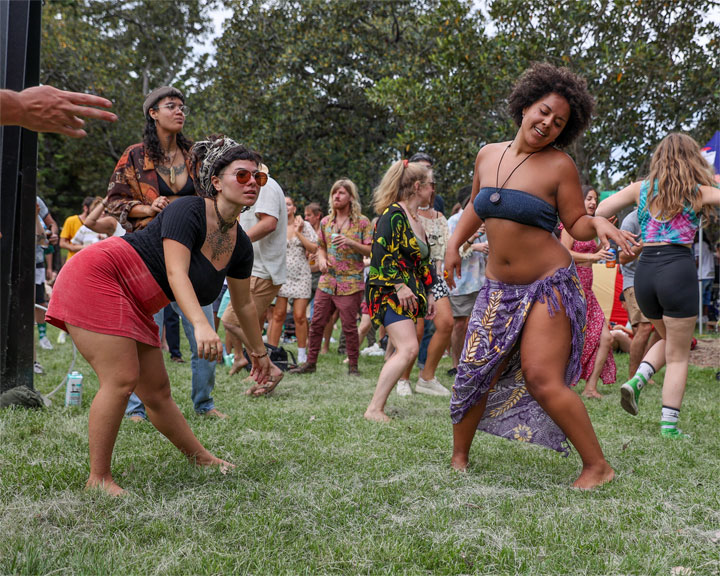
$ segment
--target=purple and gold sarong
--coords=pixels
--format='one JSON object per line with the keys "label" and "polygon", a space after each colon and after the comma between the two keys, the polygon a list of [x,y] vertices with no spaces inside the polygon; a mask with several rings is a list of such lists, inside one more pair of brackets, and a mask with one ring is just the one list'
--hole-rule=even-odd
{"label": "purple and gold sarong", "polygon": [[[527,391],[521,369],[519,344],[524,324],[535,302],[546,302],[551,316],[562,308],[570,321],[572,338],[571,351],[565,374],[565,385],[574,386],[579,380],[586,318],[586,304],[584,294],[573,263],[569,268],[559,269],[551,276],[527,285],[512,285],[488,278],[480,291],[470,318],[465,343],[458,368],[451,403],[451,416],[453,424],[460,422],[471,407],[479,402],[489,390],[487,405],[477,429],[508,439],[541,444],[567,455],[570,451],[565,435]],[[492,389],[491,384],[500,366],[509,356],[509,361]]]}

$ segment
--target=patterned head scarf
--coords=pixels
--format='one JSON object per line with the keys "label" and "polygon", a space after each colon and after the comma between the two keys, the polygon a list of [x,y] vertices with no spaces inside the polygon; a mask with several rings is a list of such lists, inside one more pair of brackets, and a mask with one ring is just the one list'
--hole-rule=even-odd
{"label": "patterned head scarf", "polygon": [[222,137],[214,140],[208,140],[198,141],[193,145],[192,150],[193,157],[199,159],[196,169],[197,178],[196,183],[202,193],[207,196],[215,196],[216,192],[211,180],[215,170],[215,166],[220,158],[221,158],[230,150],[241,145],[230,138],[226,137]]}

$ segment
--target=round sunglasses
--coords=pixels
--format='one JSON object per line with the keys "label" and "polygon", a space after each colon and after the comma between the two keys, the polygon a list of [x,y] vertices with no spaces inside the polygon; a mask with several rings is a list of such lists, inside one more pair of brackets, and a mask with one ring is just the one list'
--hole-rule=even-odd
{"label": "round sunglasses", "polygon": [[249,182],[251,175],[260,187],[264,186],[267,182],[268,178],[267,174],[258,170],[254,171],[250,171],[245,169],[238,169],[235,175],[236,181],[241,184],[245,184]]}

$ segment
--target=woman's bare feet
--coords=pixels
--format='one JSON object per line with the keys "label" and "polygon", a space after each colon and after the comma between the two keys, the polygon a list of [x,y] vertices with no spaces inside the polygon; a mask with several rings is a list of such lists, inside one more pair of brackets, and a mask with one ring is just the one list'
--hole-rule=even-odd
{"label": "woman's bare feet", "polygon": [[391,420],[383,411],[379,410],[372,410],[368,408],[364,414],[364,418],[369,421],[378,422],[390,422]]}
{"label": "woman's bare feet", "polygon": [[586,398],[601,399],[603,398],[603,395],[598,392],[597,389],[589,389],[586,387],[587,388],[583,391],[581,395]]}
{"label": "woman's bare feet", "polygon": [[206,455],[194,457],[194,463],[199,466],[218,466],[222,474],[227,474],[228,472],[236,467],[234,464],[228,462],[214,456],[207,451]]}
{"label": "woman's bare feet", "polygon": [[573,484],[573,487],[584,490],[590,490],[602,485],[613,480],[615,476],[615,472],[607,462],[603,461],[599,466],[584,466],[580,475]]}
{"label": "woman's bare feet", "polygon": [[468,462],[468,454],[456,454],[454,453],[451,459],[451,468],[452,468],[458,471],[464,472],[467,470]]}
{"label": "woman's bare feet", "polygon": [[96,478],[90,477],[86,483],[85,490],[98,490],[104,492],[109,496],[116,497],[124,495],[128,493],[113,481],[112,477],[106,478]]}
{"label": "woman's bare feet", "polygon": [[233,375],[239,372],[248,365],[248,361],[242,353],[241,355],[235,359],[231,368],[229,372],[230,375]]}

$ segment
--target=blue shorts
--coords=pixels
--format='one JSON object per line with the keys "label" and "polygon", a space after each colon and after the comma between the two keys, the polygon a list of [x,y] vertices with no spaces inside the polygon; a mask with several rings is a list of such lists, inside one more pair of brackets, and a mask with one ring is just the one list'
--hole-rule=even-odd
{"label": "blue shorts", "polygon": [[411,317],[403,314],[402,315],[397,313],[388,305],[385,313],[382,324],[387,327],[389,325],[399,321],[406,320],[414,321]]}

